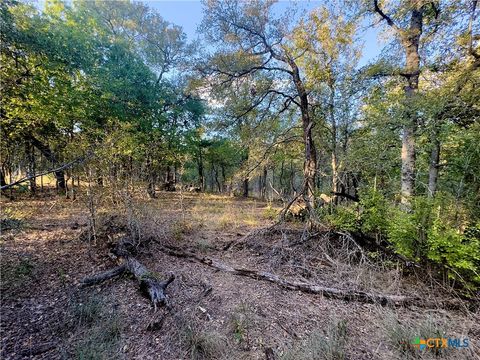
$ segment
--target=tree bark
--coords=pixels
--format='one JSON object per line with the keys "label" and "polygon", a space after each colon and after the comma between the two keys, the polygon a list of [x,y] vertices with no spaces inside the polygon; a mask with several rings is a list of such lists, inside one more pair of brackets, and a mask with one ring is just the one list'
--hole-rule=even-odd
{"label": "tree bark", "polygon": [[29,178],[30,187],[30,193],[33,197],[36,193],[36,182],[35,175],[36,169],[34,149],[32,143],[28,140],[25,145],[27,157],[28,164],[27,165],[27,178]]}
{"label": "tree bark", "polygon": [[266,199],[267,185],[267,176],[268,174],[267,167],[264,167],[263,169],[263,173],[261,187],[261,197],[264,201]]}
{"label": "tree bark", "polygon": [[332,189],[333,197],[332,201],[337,204],[337,197],[335,194],[339,192],[338,188],[339,180],[338,168],[337,147],[337,127],[335,113],[335,85],[334,80],[330,78],[328,82],[328,86],[330,91],[329,103],[328,105],[331,129],[331,157],[332,179]]}
{"label": "tree bark", "polygon": [[3,169],[0,169],[0,186],[2,187],[6,185],[7,185],[5,177],[5,173]]}
{"label": "tree bark", "polygon": [[200,145],[199,147],[199,153],[197,161],[198,168],[199,180],[202,193],[205,189],[204,167],[203,162],[202,148]]}
{"label": "tree bark", "polygon": [[415,135],[417,124],[417,118],[415,108],[413,104],[414,97],[418,90],[420,61],[419,48],[420,37],[422,33],[423,17],[423,7],[418,8],[418,2],[412,1],[413,9],[411,13],[410,25],[406,35],[402,40],[406,53],[406,61],[407,85],[405,88],[405,92],[407,100],[407,120],[403,128],[402,145],[402,172],[401,187],[402,203],[406,204],[410,204],[410,198],[414,195],[415,181],[415,163],[416,159],[415,148]]}
{"label": "tree bark", "polygon": [[152,162],[150,157],[147,157],[146,164],[148,175],[147,193],[149,197],[153,199],[156,198],[156,184],[157,176],[153,168],[152,167]]}
{"label": "tree bark", "polygon": [[248,198],[249,194],[249,179],[247,178],[246,177],[243,181],[243,197]]}
{"label": "tree bark", "polygon": [[212,168],[214,169],[214,178],[217,185],[218,191],[220,194],[222,191],[221,185],[218,178],[218,168],[216,167]]}

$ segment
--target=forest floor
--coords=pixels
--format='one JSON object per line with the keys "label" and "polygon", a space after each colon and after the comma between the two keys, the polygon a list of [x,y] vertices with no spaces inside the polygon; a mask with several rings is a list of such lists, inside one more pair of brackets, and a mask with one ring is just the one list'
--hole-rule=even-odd
{"label": "forest floor", "polygon": [[[97,215],[105,224],[122,223],[144,238],[153,239],[148,246],[140,248],[136,258],[163,279],[172,271],[176,277],[166,291],[171,306],[154,312],[151,303],[141,295],[134,279],[127,275],[87,288],[78,287],[81,278],[112,268],[116,264],[108,255],[107,243],[116,236],[105,230],[99,231],[96,245],[87,239],[89,214],[86,201],[51,197],[2,203],[3,230],[0,240],[1,258],[1,359],[37,358],[42,359],[266,359],[265,349],[272,349],[276,359],[400,359],[417,358],[480,359],[480,315],[478,310],[407,307],[393,307],[333,299],[286,289],[272,283],[219,271],[199,262],[170,255],[161,250],[166,244],[210,257],[232,266],[267,271],[285,278],[344,289],[353,289],[392,295],[414,295],[424,299],[437,299],[452,296],[441,285],[419,271],[406,273],[393,262],[379,262],[373,253],[360,258],[355,245],[347,238],[326,230],[302,241],[303,224],[287,223],[273,231],[254,231],[273,224],[278,207],[259,201],[204,194],[160,193],[158,199],[130,199],[117,216],[110,216],[109,204],[99,206]],[[420,350],[409,344],[417,337],[469,338],[469,347],[436,351]]]}

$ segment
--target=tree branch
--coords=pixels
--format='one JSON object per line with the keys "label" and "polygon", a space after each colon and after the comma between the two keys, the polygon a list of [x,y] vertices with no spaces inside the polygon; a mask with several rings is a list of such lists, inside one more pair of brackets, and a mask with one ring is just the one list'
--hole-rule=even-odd
{"label": "tree branch", "polygon": [[375,12],[379,14],[387,23],[387,24],[393,28],[397,31],[401,30],[400,29],[393,21],[389,16],[385,14],[379,6],[378,1],[379,0],[373,0]]}
{"label": "tree branch", "polygon": [[1,191],[5,190],[19,184],[30,180],[41,176],[60,171],[64,170],[71,167],[76,164],[84,162],[87,158],[91,156],[91,154],[88,154],[90,155],[80,157],[74,160],[59,167],[49,170],[41,172],[37,174],[31,175],[23,178],[10,184],[5,185],[0,188]]}

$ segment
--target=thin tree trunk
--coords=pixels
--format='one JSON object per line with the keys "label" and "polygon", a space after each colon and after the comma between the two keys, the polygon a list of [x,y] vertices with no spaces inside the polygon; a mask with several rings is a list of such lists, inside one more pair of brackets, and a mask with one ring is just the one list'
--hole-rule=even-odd
{"label": "thin tree trunk", "polygon": [[[249,195],[249,181],[248,177],[247,177],[243,179],[243,197],[247,198]],[[244,161],[248,166],[249,153],[249,149],[247,148],[245,157]]]}
{"label": "thin tree trunk", "polygon": [[249,195],[249,179],[247,178],[246,177],[243,181],[243,197],[247,198]]}
{"label": "thin tree trunk", "polygon": [[[339,179],[338,170],[337,147],[337,127],[335,115],[334,111],[335,109],[334,99],[335,95],[334,83],[332,79],[329,82],[330,94],[329,111],[331,127],[331,157],[332,179],[332,193],[334,194],[338,193],[338,189]],[[337,196],[333,195],[333,200],[335,204],[337,201]]]}
{"label": "thin tree trunk", "polygon": [[263,170],[262,184],[261,191],[261,196],[264,201],[266,198],[267,180],[267,178],[268,172],[266,167],[264,167]]}
{"label": "thin tree trunk", "polygon": [[438,179],[441,145],[436,134],[435,133],[433,143],[433,147],[431,151],[429,170],[428,197],[434,197],[436,192]]}
{"label": "thin tree trunk", "polygon": [[204,171],[203,160],[202,149],[200,146],[198,160],[197,159],[198,166],[199,179],[200,183],[201,191],[203,192],[205,189],[205,184]]}
{"label": "thin tree trunk", "polygon": [[282,160],[280,172],[279,179],[280,187],[281,191],[284,187],[283,179],[284,177],[284,160]]}
{"label": "thin tree trunk", "polygon": [[7,185],[5,178],[5,174],[3,169],[1,170],[0,171],[0,186],[4,186]]}
{"label": "thin tree trunk", "polygon": [[291,194],[295,194],[296,196],[295,179],[295,174],[293,166],[293,160],[291,160],[290,163],[290,178]]}
{"label": "thin tree trunk", "polygon": [[28,159],[27,170],[27,177],[30,177],[29,181],[30,185],[30,193],[33,197],[36,193],[36,181],[35,177],[36,169],[34,149],[31,142],[27,141],[26,145],[27,161]]}
{"label": "thin tree trunk", "polygon": [[303,191],[304,199],[310,211],[314,208],[314,193],[316,186],[315,178],[316,176],[316,165],[317,161],[316,156],[316,150],[313,139],[312,130],[314,123],[310,115],[309,109],[308,95],[301,79],[299,69],[293,60],[289,59],[289,64],[292,70],[292,74],[296,89],[300,99],[300,106],[302,122],[305,151],[304,172],[305,185]]}
{"label": "thin tree trunk", "polygon": [[[56,165],[58,161],[56,155],[49,147],[33,136],[29,136],[29,139],[33,145],[39,150],[46,159],[54,165]],[[66,187],[64,170],[59,170],[54,173],[56,179],[56,183],[57,187],[59,193],[65,194]]]}
{"label": "thin tree trunk", "polygon": [[222,192],[225,192],[226,190],[226,173],[224,164],[221,164],[222,180]]}
{"label": "thin tree trunk", "polygon": [[215,166],[214,169],[214,175],[215,181],[217,185],[218,191],[220,194],[222,191],[221,187],[218,177],[218,170]]}
{"label": "thin tree trunk", "polygon": [[157,176],[155,172],[152,168],[152,163],[150,157],[147,157],[146,164],[148,175],[147,193],[149,197],[153,199],[156,198],[156,178]]}

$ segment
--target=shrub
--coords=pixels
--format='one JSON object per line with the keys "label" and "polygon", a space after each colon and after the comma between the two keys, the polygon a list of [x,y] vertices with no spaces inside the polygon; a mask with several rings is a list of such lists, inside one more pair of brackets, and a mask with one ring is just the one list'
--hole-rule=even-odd
{"label": "shrub", "polygon": [[356,210],[350,207],[339,206],[332,209],[330,213],[324,210],[320,210],[320,216],[326,221],[328,225],[334,229],[339,230],[349,231],[353,232],[358,231],[359,227]]}
{"label": "shrub", "polygon": [[397,253],[417,262],[425,262],[429,261],[446,272],[449,278],[459,280],[468,287],[473,288],[480,283],[480,234],[479,223],[469,223],[469,216],[467,212],[457,200],[444,194],[439,193],[435,199],[419,196],[413,199],[410,211],[406,211],[395,205],[388,202],[382,194],[374,190],[366,190],[361,193],[360,212],[352,206],[337,206],[329,213],[324,209],[319,210],[325,220],[333,229],[355,232],[359,231],[379,239],[387,239]]}
{"label": "shrub", "polygon": [[396,252],[411,259],[415,259],[415,254],[417,238],[417,229],[413,215],[394,208],[389,210],[389,221],[387,227],[388,240],[391,242]]}
{"label": "shrub", "polygon": [[[445,337],[447,332],[443,324],[439,321],[429,317],[421,321],[400,321],[396,315],[392,314],[387,314],[384,317],[384,331],[391,346],[398,352],[402,359],[409,359],[422,358],[424,354],[412,345],[417,337],[425,339],[432,338],[438,338]],[[438,353],[445,352],[445,349],[435,349],[431,351],[434,351]]]}
{"label": "shrub", "polygon": [[[480,239],[477,237],[468,238],[457,229],[451,227],[444,223],[437,217],[428,233],[428,251],[427,255],[430,260],[443,265],[448,269],[448,276],[451,278],[459,278],[464,282],[470,280],[475,283],[480,284]],[[474,284],[465,284],[469,287]],[[479,228],[478,224],[473,227]]]}
{"label": "shrub", "polygon": [[384,236],[388,225],[387,218],[388,208],[388,203],[384,196],[378,191],[374,189],[369,189],[360,192],[360,205],[362,210],[360,217],[360,228],[363,233],[372,234],[376,236]]}
{"label": "shrub", "polygon": [[279,211],[271,206],[272,205],[268,205],[263,211],[263,215],[266,219],[273,220],[277,218]]}

